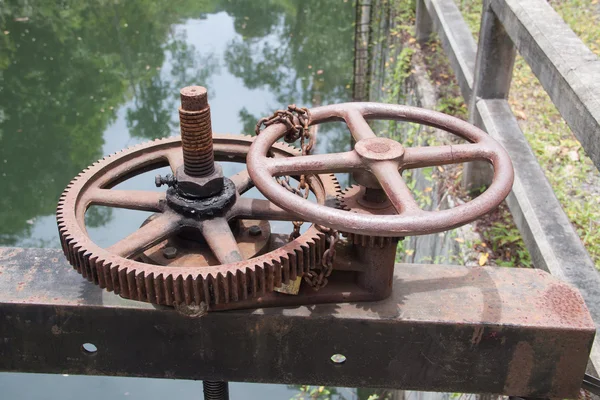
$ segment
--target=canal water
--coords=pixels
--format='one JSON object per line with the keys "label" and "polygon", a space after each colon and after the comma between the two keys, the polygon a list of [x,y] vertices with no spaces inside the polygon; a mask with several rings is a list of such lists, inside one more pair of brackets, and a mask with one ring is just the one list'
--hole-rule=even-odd
{"label": "canal water", "polygon": [[[352,76],[354,4],[348,0],[281,0],[261,1],[174,0],[168,1],[134,0],[33,2],[0,0],[0,246],[39,247],[59,247],[54,212],[60,193],[78,172],[99,158],[128,146],[177,133],[178,92],[181,87],[196,84],[208,87],[214,132],[252,134],[256,120],[292,103],[309,107],[349,100]],[[197,399],[202,397],[201,382],[126,378],[0,373],[0,396],[3,400],[24,399],[161,399],[166,398]],[[86,217],[91,236],[101,245],[109,245],[137,228],[148,215],[105,208],[92,208]],[[233,383],[231,387],[232,398],[288,399],[300,393],[298,387]],[[334,125],[319,130],[318,151],[343,151],[349,146],[348,133],[342,126]],[[153,174],[138,176],[129,186],[153,191]],[[335,389],[339,394],[330,398],[354,399],[365,396],[350,389]],[[240,166],[227,166],[226,173],[236,172]]]}

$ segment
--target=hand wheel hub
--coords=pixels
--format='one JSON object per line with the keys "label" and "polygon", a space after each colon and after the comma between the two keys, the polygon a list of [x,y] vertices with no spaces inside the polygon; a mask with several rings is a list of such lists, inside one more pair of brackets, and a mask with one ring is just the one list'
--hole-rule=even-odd
{"label": "hand wheel hub", "polygon": [[404,154],[404,147],[398,142],[388,138],[373,137],[375,138],[362,139],[355,144],[355,150],[362,159],[370,161],[400,161]]}

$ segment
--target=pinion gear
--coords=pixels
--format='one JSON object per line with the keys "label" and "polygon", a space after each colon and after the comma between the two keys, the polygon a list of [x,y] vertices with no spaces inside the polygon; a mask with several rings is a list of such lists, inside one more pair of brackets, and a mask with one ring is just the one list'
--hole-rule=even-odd
{"label": "pinion gear", "polygon": [[[359,185],[353,185],[346,188],[339,196],[339,207],[349,212],[369,214],[380,215],[391,215],[396,214],[394,207],[387,200],[382,203],[365,202],[363,199],[365,195],[366,187]],[[365,235],[343,232],[342,235],[347,238],[348,242],[357,245],[365,247],[385,247],[397,239],[389,237]]]}

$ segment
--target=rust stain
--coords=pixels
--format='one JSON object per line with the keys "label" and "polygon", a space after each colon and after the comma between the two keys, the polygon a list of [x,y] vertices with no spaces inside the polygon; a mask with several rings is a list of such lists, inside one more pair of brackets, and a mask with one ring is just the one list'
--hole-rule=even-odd
{"label": "rust stain", "polygon": [[551,284],[541,298],[540,303],[541,309],[547,312],[551,312],[561,322],[572,327],[581,327],[588,326],[589,322],[589,314],[585,306],[582,298],[571,288],[563,284]]}
{"label": "rust stain", "polygon": [[534,363],[534,353],[530,344],[523,341],[518,343],[513,353],[512,358],[509,364],[504,389],[504,393],[510,393],[514,395],[518,395],[527,392],[528,383],[530,379],[532,370]]}

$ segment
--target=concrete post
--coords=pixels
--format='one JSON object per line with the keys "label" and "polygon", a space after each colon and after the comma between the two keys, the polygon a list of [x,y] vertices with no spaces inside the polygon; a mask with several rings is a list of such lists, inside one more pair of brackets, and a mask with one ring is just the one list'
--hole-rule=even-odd
{"label": "concrete post", "polygon": [[[469,121],[479,127],[483,129],[482,123],[477,113],[477,101],[484,99],[507,99],[509,92],[516,52],[514,45],[500,22],[490,7],[491,0],[484,0],[479,37],[474,76],[473,90],[469,106]],[[466,164],[463,173],[463,185],[467,190],[472,191],[488,186],[492,179],[492,168],[487,162],[472,162]]]}

